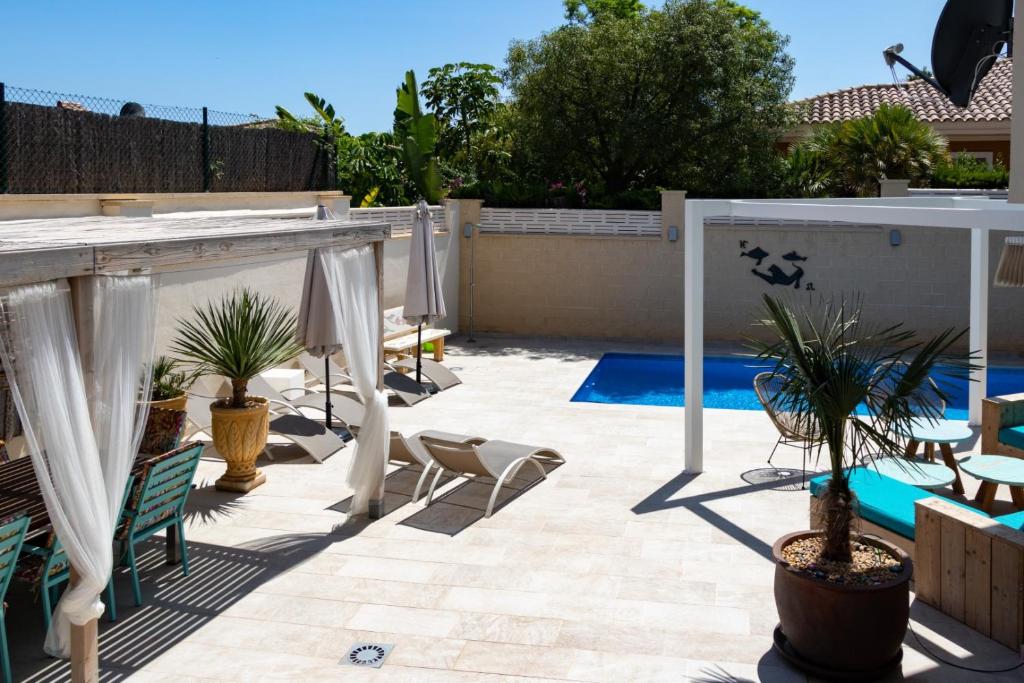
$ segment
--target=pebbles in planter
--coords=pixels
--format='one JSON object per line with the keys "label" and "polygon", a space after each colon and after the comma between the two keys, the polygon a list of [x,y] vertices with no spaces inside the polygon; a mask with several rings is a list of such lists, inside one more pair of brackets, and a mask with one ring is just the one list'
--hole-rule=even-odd
{"label": "pebbles in planter", "polygon": [[821,553],[824,542],[823,537],[812,537],[792,542],[782,550],[783,557],[788,562],[791,569],[831,583],[854,585],[882,585],[896,581],[903,570],[902,563],[885,551],[873,546],[856,542],[852,542],[852,561],[848,563],[821,560]]}

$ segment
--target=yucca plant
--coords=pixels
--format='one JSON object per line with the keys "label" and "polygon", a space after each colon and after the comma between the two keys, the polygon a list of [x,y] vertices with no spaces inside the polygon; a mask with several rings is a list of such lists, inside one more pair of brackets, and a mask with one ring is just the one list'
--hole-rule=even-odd
{"label": "yucca plant", "polygon": [[763,324],[770,332],[770,341],[749,341],[758,358],[775,364],[773,371],[784,378],[777,394],[771,398],[775,410],[790,413],[811,434],[818,435],[818,448],[827,453],[831,478],[825,493],[817,500],[824,536],[822,559],[843,562],[851,561],[850,529],[856,513],[856,499],[849,486],[849,473],[860,464],[858,455],[866,451],[894,456],[900,452],[899,435],[908,433],[914,419],[937,420],[946,402],[951,380],[966,378],[976,366],[971,363],[972,355],[951,350],[967,331],[950,328],[922,342],[914,332],[900,325],[873,328],[863,322],[861,301],[821,301],[815,309],[791,306],[782,300],[765,295]]}
{"label": "yucca plant", "polygon": [[155,360],[151,369],[152,378],[151,383],[151,401],[161,401],[179,397],[185,394],[199,376],[200,372],[197,368],[187,369],[180,360],[161,355]]}
{"label": "yucca plant", "polygon": [[246,408],[246,393],[249,380],[260,373],[293,359],[303,350],[295,340],[296,315],[275,299],[244,287],[216,301],[193,307],[194,320],[178,319],[178,336],[172,341],[172,350],[183,358],[196,364],[203,374],[217,374],[228,378],[232,385],[232,395],[228,408]]}

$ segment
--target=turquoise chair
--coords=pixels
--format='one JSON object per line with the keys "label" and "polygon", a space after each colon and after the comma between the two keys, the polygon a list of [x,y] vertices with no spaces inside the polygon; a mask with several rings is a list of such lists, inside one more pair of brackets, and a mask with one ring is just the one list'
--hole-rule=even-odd
{"label": "turquoise chair", "polygon": [[[60,541],[55,532],[50,532],[44,546],[36,546],[29,543],[24,543],[16,575],[19,580],[34,586],[38,593],[42,604],[44,619],[44,630],[49,631],[54,607],[60,596],[60,587],[70,579],[70,563]],[[114,600],[113,583],[112,579],[107,584],[107,614],[110,621],[116,621],[116,605]],[[122,501],[121,519],[124,519],[124,510],[129,500],[133,484],[135,480],[134,476],[129,476]]]}
{"label": "turquoise chair", "polygon": [[184,508],[204,446],[200,443],[189,443],[175,450],[152,459],[144,467],[139,477],[141,483],[134,491],[124,515],[124,521],[114,538],[119,544],[118,556],[122,565],[127,565],[131,573],[133,591],[136,605],[141,607],[142,597],[138,574],[135,545],[170,527],[175,528],[180,546],[183,575],[187,577],[189,572],[183,520]]}
{"label": "turquoise chair", "polygon": [[30,520],[27,515],[22,514],[17,516],[7,518],[0,523],[0,607],[0,653],[4,680],[10,682],[14,681],[11,669],[5,624],[6,604],[3,600],[5,596],[16,567],[18,558]]}

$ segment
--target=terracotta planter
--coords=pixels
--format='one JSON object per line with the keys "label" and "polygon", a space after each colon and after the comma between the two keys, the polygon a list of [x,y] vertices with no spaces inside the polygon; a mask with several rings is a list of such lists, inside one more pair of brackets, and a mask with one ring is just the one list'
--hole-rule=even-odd
{"label": "terracotta planter", "polygon": [[773,555],[776,565],[774,591],[782,635],[796,658],[789,657],[795,664],[820,675],[828,673],[857,681],[860,674],[867,680],[901,660],[902,644],[909,620],[909,583],[914,568],[909,556],[897,547],[878,538],[863,536],[857,539],[861,543],[879,548],[902,562],[903,568],[896,581],[882,586],[838,584],[824,581],[790,569],[781,552],[791,542],[821,534],[817,531],[803,531],[789,534],[777,540],[773,547]]}
{"label": "terracotta planter", "polygon": [[265,397],[246,397],[257,405],[239,409],[226,407],[227,399],[215,401],[211,405],[213,442],[217,451],[227,464],[227,470],[215,483],[216,489],[244,493],[266,482],[266,476],[256,466],[256,460],[266,445],[269,421],[268,417],[269,403]]}
{"label": "terracotta planter", "polygon": [[163,400],[149,402],[150,408],[182,411],[186,410],[187,400],[187,394],[183,394],[180,396]]}

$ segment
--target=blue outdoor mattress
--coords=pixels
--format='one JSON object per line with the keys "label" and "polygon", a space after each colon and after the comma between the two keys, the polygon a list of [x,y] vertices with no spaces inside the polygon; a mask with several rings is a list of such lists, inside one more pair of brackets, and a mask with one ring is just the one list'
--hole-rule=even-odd
{"label": "blue outdoor mattress", "polygon": [[[880,474],[872,469],[862,467],[853,471],[850,476],[850,486],[857,496],[859,505],[859,513],[862,518],[909,539],[914,539],[915,511],[914,503],[919,500],[936,496],[932,493],[904,483]],[[826,474],[811,479],[810,486],[811,494],[818,497],[824,490],[832,475]],[[982,511],[952,499],[942,498],[946,501],[985,517],[990,517]],[[1021,514],[1019,524],[1024,525],[1024,512],[1003,517],[1014,517]],[[1003,518],[995,518],[1004,523]]]}
{"label": "blue outdoor mattress", "polygon": [[1016,448],[1024,450],[1024,425],[1019,426],[1007,427],[999,430],[998,437],[999,442]]}

